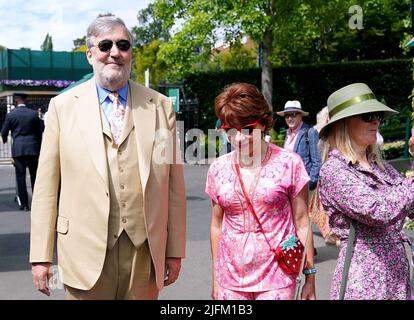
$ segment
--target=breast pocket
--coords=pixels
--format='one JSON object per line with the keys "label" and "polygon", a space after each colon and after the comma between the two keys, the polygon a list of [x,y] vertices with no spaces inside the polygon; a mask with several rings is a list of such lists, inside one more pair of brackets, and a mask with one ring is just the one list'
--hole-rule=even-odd
{"label": "breast pocket", "polygon": [[58,216],[57,222],[56,231],[61,234],[67,234],[69,225],[69,221],[66,217],[60,216]]}

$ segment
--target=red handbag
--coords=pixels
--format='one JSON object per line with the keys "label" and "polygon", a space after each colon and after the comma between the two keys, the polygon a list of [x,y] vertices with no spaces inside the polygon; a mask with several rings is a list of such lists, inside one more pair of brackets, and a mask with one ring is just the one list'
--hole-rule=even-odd
{"label": "red handbag", "polygon": [[282,241],[275,251],[278,257],[279,266],[283,269],[285,273],[290,274],[298,275],[300,271],[304,249],[305,249],[301,241],[294,235],[290,234]]}
{"label": "red handbag", "polygon": [[[300,272],[302,265],[302,259],[304,256],[304,246],[301,242],[296,235],[292,234],[287,235],[283,241],[274,249],[266,237],[259,219],[256,213],[248,195],[245,188],[240,172],[239,166],[236,161],[234,164],[240,183],[241,187],[247,203],[253,215],[258,223],[261,230],[268,244],[271,249],[275,254],[278,261],[279,265],[286,274],[293,275],[297,276]],[[306,269],[306,265],[304,268]]]}

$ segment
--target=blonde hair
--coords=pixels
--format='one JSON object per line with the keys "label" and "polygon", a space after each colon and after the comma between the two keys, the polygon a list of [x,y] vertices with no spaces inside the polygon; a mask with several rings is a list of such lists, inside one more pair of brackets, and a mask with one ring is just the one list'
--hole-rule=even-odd
{"label": "blonde hair", "polygon": [[314,127],[319,133],[321,129],[321,128],[328,123],[329,119],[329,114],[328,107],[326,106],[319,111],[316,116],[316,124]]}
{"label": "blonde hair", "polygon": [[[321,159],[323,164],[328,158],[329,152],[335,149],[337,149],[341,154],[347,158],[354,164],[358,162],[357,158],[357,154],[352,146],[350,137],[347,129],[346,120],[348,118],[344,118],[330,125],[330,127],[324,130],[328,130],[324,136],[320,138],[318,145],[321,153]],[[369,158],[374,157],[380,167],[380,168],[384,169],[382,162],[381,152],[376,142],[367,148]]]}

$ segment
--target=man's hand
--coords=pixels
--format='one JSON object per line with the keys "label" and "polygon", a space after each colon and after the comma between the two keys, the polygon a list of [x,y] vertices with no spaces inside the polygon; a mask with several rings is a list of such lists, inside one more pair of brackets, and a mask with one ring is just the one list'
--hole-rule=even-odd
{"label": "man's hand", "polygon": [[35,288],[44,294],[48,296],[50,296],[50,292],[48,286],[48,282],[52,275],[49,271],[52,265],[51,263],[33,263],[32,266],[32,275]]}
{"label": "man's hand", "polygon": [[178,278],[181,267],[181,258],[166,258],[165,263],[165,271],[164,282],[164,286],[167,286],[175,282]]}

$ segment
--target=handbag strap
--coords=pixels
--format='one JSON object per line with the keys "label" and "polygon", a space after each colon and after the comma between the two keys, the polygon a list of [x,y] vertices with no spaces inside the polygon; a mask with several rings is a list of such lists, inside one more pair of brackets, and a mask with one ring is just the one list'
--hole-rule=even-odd
{"label": "handbag strap", "polygon": [[245,187],[240,171],[239,165],[236,160],[234,163],[234,164],[239,181],[245,198],[251,212],[258,223],[261,231],[267,243],[272,251],[275,251],[271,245],[265,234],[261,223],[257,215],[251,202],[250,198],[247,193]]}
{"label": "handbag strap", "polygon": [[[246,191],[243,180],[241,176],[240,169],[238,164],[235,160],[234,164],[239,181],[245,198],[248,205],[253,215],[258,223],[262,233],[271,250],[275,251],[271,245],[269,241],[265,235],[262,225],[256,213],[249,197]],[[302,254],[302,258],[300,271],[298,277],[299,279],[305,264],[305,257],[307,249],[308,243],[309,234],[311,227],[311,223],[309,217],[307,233],[304,246],[304,251]]]}
{"label": "handbag strap", "polygon": [[319,183],[317,183],[317,185],[311,196],[310,201],[309,207],[310,211],[310,218],[312,219],[316,211],[320,205],[319,204]]}
{"label": "handbag strap", "polygon": [[342,275],[341,284],[339,295],[339,300],[344,300],[344,296],[345,294],[348,277],[350,264],[352,259],[354,242],[355,236],[355,228],[352,222],[350,224],[350,231],[348,236],[348,240],[345,258]]}

